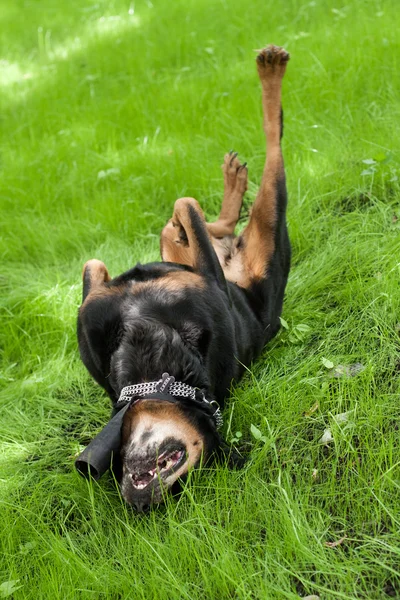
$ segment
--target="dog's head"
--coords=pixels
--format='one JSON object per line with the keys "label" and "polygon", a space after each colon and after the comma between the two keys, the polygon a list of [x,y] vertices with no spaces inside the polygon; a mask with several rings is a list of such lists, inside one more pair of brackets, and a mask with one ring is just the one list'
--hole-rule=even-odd
{"label": "dog's head", "polygon": [[165,493],[179,480],[184,479],[190,469],[194,468],[205,462],[215,451],[220,451],[222,442],[212,418],[197,409],[189,409],[184,405],[163,401],[143,399],[129,408],[124,417],[122,429],[121,462],[122,462],[121,487],[122,496],[140,512],[146,512],[152,504],[163,502]]}

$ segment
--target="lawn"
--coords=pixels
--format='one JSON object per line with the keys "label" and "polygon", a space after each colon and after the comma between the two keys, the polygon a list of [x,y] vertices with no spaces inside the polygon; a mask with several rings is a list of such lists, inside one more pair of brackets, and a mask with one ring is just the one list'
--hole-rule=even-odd
{"label": "lawn", "polygon": [[[309,1],[143,0],[131,4],[122,0],[3,0],[0,18],[1,198],[0,553],[0,599],[154,599],[160,600],[291,599],[316,594],[321,600],[400,597],[400,268],[400,104],[398,2],[394,0]],[[248,164],[250,182],[245,204],[250,207],[260,181],[264,155],[260,93],[253,52],[267,43],[282,45],[292,54],[283,85],[285,117],[284,151],[289,193],[289,227],[293,250],[293,265],[288,284],[281,331],[232,392],[225,411],[225,437],[249,458],[244,469],[235,472],[223,466],[192,474],[181,497],[143,518],[124,505],[110,476],[97,483],[86,482],[74,472],[73,457],[101,428],[110,415],[109,400],[90,378],[79,359],[74,325],[80,300],[82,264],[91,257],[103,260],[114,276],[137,263],[159,259],[158,236],[178,196],[196,196],[211,220],[217,215],[222,192],[221,164],[224,153],[233,147]]]}

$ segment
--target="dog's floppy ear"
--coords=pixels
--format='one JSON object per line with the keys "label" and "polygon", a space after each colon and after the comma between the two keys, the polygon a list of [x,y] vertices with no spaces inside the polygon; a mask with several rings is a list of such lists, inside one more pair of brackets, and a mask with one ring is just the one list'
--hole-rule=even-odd
{"label": "dog's floppy ear", "polygon": [[122,326],[121,309],[122,297],[115,295],[96,299],[80,309],[77,330],[80,354],[83,362],[94,379],[105,389],[112,399],[116,400],[113,389],[107,377],[110,372],[110,363],[113,352],[118,348],[122,333]]}

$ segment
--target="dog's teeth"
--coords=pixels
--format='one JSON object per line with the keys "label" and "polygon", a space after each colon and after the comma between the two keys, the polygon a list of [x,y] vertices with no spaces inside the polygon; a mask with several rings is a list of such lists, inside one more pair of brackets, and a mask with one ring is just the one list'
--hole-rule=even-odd
{"label": "dog's teeth", "polygon": [[145,473],[143,473],[136,478],[132,473],[130,475],[134,488],[138,490],[142,490],[148,486],[152,482],[162,473],[166,471],[176,464],[182,456],[183,452],[182,450],[172,454],[169,458],[163,458],[162,462],[166,464],[161,469],[159,464],[153,469],[151,469]]}

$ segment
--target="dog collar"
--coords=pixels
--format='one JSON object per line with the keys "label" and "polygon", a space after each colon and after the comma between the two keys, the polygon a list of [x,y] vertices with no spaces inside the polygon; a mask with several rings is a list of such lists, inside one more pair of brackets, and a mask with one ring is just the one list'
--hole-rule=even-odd
{"label": "dog collar", "polygon": [[173,401],[178,398],[182,398],[189,399],[197,403],[205,403],[208,409],[212,409],[216,406],[215,410],[211,413],[218,430],[223,424],[223,420],[220,408],[215,400],[208,401],[203,392],[200,390],[182,382],[176,382],[174,377],[167,373],[163,373],[162,378],[157,381],[141,383],[124,387],[121,391],[119,398],[116,405],[117,409],[128,403],[134,404],[143,398],[150,399],[158,399],[157,394],[162,395],[161,400]]}

